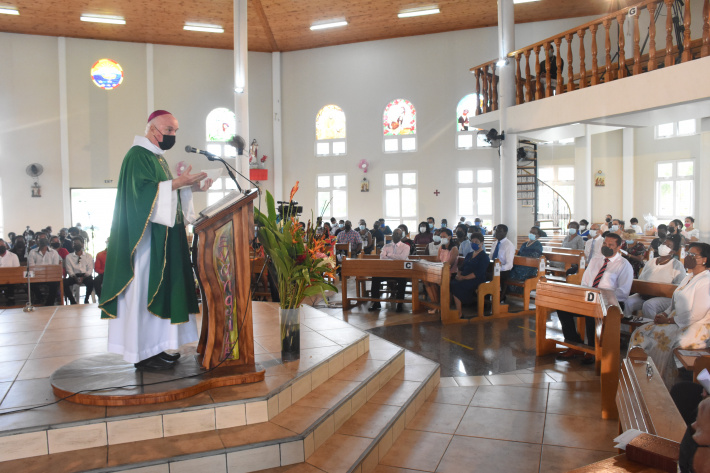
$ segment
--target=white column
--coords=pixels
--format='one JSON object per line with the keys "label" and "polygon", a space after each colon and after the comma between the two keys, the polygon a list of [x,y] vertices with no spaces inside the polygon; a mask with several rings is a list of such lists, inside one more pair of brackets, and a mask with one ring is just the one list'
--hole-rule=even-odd
{"label": "white column", "polygon": [[66,44],[66,38],[58,37],[58,58],[59,72],[58,76],[59,94],[59,113],[60,135],[60,154],[61,170],[62,192],[62,206],[63,212],[62,219],[63,225],[68,227],[72,226],[71,217],[70,174],[68,138],[68,126],[67,71]]}
{"label": "white column", "polygon": [[146,70],[147,74],[146,79],[147,101],[147,109],[146,118],[155,110],[154,97],[154,51],[153,44],[147,43],[146,46]]}
{"label": "white column", "polygon": [[[501,147],[499,200],[501,204],[501,214],[499,222],[507,225],[509,229],[508,238],[515,242],[517,235],[517,212],[518,208],[517,193],[517,135],[507,133]],[[498,0],[498,20],[499,58],[506,58],[508,53],[514,50],[514,9],[513,0]],[[510,59],[508,65],[496,68],[500,79],[499,86],[500,132],[506,132],[507,122],[507,108],[515,105],[515,92],[514,61]]]}
{"label": "white column", "polygon": [[703,183],[707,183],[710,179],[710,132],[702,131],[700,137],[700,158],[695,160],[695,171],[696,199],[695,201],[696,205],[694,211],[696,222],[694,226],[700,230],[700,241],[705,242],[710,242],[710,219],[706,218],[697,218],[697,216],[708,216],[708,202],[710,202],[710,186],[698,184]]}
{"label": "white column", "polygon": [[631,225],[627,221],[634,216],[634,128],[624,128],[622,131],[622,174],[623,178],[622,185],[622,214],[627,223],[626,229]]}
{"label": "white column", "polygon": [[575,185],[573,218],[578,221],[583,218],[593,222],[591,203],[592,176],[591,173],[591,149],[590,145],[591,137],[588,133],[587,136],[577,137],[575,140]]}
{"label": "white column", "polygon": [[[594,174],[592,166],[592,137],[588,125],[586,125],[586,142],[584,160],[584,171],[583,178],[587,178],[586,197],[586,210],[590,224],[594,221],[592,191],[593,190],[592,181]],[[601,214],[600,218],[604,216]]]}
{"label": "white column", "polygon": [[280,52],[274,52],[272,55],[272,85],[273,107],[273,139],[274,171],[274,196],[276,200],[283,200],[283,178],[282,167],[283,161],[281,107],[281,59]]}
{"label": "white column", "polygon": [[247,22],[247,0],[234,0],[234,73],[235,105],[234,109],[236,116],[236,131],[246,142],[245,155],[236,159],[236,168],[243,174],[247,176],[249,172],[248,155],[248,150],[251,139],[249,133],[249,114],[248,91],[248,57]]}

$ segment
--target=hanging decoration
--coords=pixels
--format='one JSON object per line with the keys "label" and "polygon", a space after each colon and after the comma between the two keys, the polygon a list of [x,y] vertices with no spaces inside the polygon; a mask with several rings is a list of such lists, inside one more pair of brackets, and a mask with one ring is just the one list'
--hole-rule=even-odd
{"label": "hanging decoration", "polygon": [[361,184],[361,192],[369,192],[369,180],[365,177],[363,177]]}
{"label": "hanging decoration", "polygon": [[34,182],[31,188],[31,193],[32,197],[42,197],[41,192],[41,187],[38,181],[39,176],[43,173],[43,166],[38,163],[34,163],[26,166],[26,174],[32,178],[33,178]]}
{"label": "hanging decoration", "polygon": [[595,186],[598,187],[604,187],[605,185],[605,173],[602,172],[602,170],[598,170],[594,178]]}
{"label": "hanging decoration", "polygon": [[369,162],[365,159],[361,159],[359,163],[358,164],[358,168],[359,168],[365,173],[367,173],[369,165]]}

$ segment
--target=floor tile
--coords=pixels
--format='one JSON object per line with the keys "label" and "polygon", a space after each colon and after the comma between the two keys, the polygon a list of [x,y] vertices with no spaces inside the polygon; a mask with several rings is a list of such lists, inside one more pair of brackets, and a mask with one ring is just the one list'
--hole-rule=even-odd
{"label": "floor tile", "polygon": [[372,438],[373,439],[379,435],[399,410],[398,406],[393,406],[368,402],[350,417],[337,432],[344,435]]}
{"label": "floor tile", "polygon": [[556,380],[544,373],[516,373],[516,375],[523,383],[528,384],[533,384],[535,385],[547,383],[552,383]]}
{"label": "floor tile", "polygon": [[54,342],[38,343],[36,348],[31,354],[30,359],[49,358],[51,357],[84,354],[106,353],[107,349],[107,338],[88,338],[90,339],[73,340],[69,340]]}
{"label": "floor tile", "polygon": [[484,376],[469,376],[465,377],[454,377],[456,383],[460,386],[474,386],[491,385],[491,382]]}
{"label": "floor tile", "polygon": [[537,473],[539,468],[541,445],[477,438],[454,436],[436,471],[442,473],[478,472],[484,473],[493,472],[518,473]]}
{"label": "floor tile", "polygon": [[409,366],[405,364],[404,369],[399,371],[394,378],[397,379],[402,379],[408,381],[425,381],[429,376],[431,372],[435,369],[435,365],[417,365]]}
{"label": "floor tile", "polygon": [[546,414],[543,442],[544,444],[615,452],[613,439],[618,435],[618,420],[608,420],[553,414]]}
{"label": "floor tile", "polygon": [[449,434],[453,434],[456,430],[467,409],[466,406],[439,403],[425,402],[423,406],[417,413],[412,422],[407,425],[408,429]]}
{"label": "floor tile", "polygon": [[614,454],[610,452],[604,452],[575,448],[571,448],[547,445],[542,445],[542,455],[540,465],[540,472],[551,473],[562,473],[594,463],[608,458]]}
{"label": "floor tile", "polygon": [[46,378],[52,375],[56,370],[69,363],[87,355],[70,355],[68,356],[63,356],[38,359],[31,359],[27,361],[16,379],[20,380]]}
{"label": "floor tile", "polygon": [[293,405],[270,420],[271,422],[285,428],[297,433],[301,433],[315,422],[324,414],[329,410],[329,409],[297,405]]}
{"label": "floor tile", "polygon": [[420,473],[420,471],[401,468],[388,466],[379,464],[372,473]]}
{"label": "floor tile", "polygon": [[293,437],[296,433],[270,422],[263,422],[256,424],[236,427],[225,429],[221,429],[216,432],[225,448],[230,448],[253,443],[264,442],[272,440]]}
{"label": "floor tile", "polygon": [[108,463],[109,467],[169,458],[177,456],[223,449],[222,441],[216,431],[208,431],[165,438],[146,440],[138,442],[108,446]]}
{"label": "floor tile", "polygon": [[17,376],[24,365],[25,361],[23,360],[19,360],[17,361],[12,361],[0,362],[0,382],[13,381]]}
{"label": "floor tile", "polygon": [[25,344],[27,345],[7,346],[0,346],[0,362],[4,362],[26,360],[32,353],[36,346],[35,344]]}
{"label": "floor tile", "polygon": [[0,346],[6,347],[11,346],[30,344],[36,344],[39,340],[43,332],[41,331],[25,331],[27,332],[7,333],[0,334]]}
{"label": "floor tile", "polygon": [[379,370],[385,363],[385,361],[369,359],[364,356],[362,356],[340,371],[333,377],[334,379],[352,381],[364,381],[374,373]]}
{"label": "floor tile", "polygon": [[548,385],[550,390],[568,390],[579,391],[600,392],[601,386],[599,380],[594,381],[592,380],[588,380],[584,381],[560,382],[551,383]]}
{"label": "floor tile", "polygon": [[456,431],[456,435],[461,435],[520,442],[541,443],[543,436],[543,429],[545,425],[545,414],[541,413],[477,407],[469,407],[459,425]]}
{"label": "floor tile", "polygon": [[53,402],[57,399],[54,395],[48,378],[37,379],[20,381],[16,381],[12,386],[0,405],[1,409],[11,408],[15,408],[23,406],[31,406]]}
{"label": "floor tile", "polygon": [[[68,402],[58,403],[24,412],[12,414],[7,414],[0,416],[0,431],[9,431],[17,429],[25,429],[31,427],[38,427],[45,428],[53,425],[78,422],[95,419],[104,418],[106,414],[106,407],[98,406],[84,406]],[[14,410],[16,409],[9,409],[4,412]]]}
{"label": "floor tile", "polygon": [[339,402],[353,390],[361,385],[357,382],[346,381],[334,379],[330,379],[295,403],[295,405],[304,406],[324,408],[328,409],[335,406]]}
{"label": "floor tile", "polygon": [[260,469],[260,473],[322,473],[324,471],[308,463],[299,463],[297,464],[261,470]]}
{"label": "floor tile", "polygon": [[596,419],[600,419],[601,409],[601,393],[599,390],[591,391],[567,390],[552,390],[549,392],[547,413],[586,417],[590,417]]}
{"label": "floor tile", "polygon": [[400,379],[391,379],[368,401],[379,404],[386,404],[398,406],[403,406],[411,397],[421,384],[420,382],[405,381]]}
{"label": "floor tile", "polygon": [[429,402],[433,402],[446,404],[469,405],[478,387],[474,386],[465,386],[461,387],[439,387],[434,389],[428,400]]}
{"label": "floor tile", "polygon": [[497,375],[489,375],[485,376],[488,381],[493,385],[513,385],[522,383],[521,379],[515,375],[503,374]]}
{"label": "floor tile", "polygon": [[441,377],[440,380],[439,387],[443,388],[446,387],[456,387],[459,385],[453,377]]}
{"label": "floor tile", "polygon": [[434,472],[444,454],[452,438],[451,435],[405,429],[393,445],[387,454],[379,463],[383,465],[420,470]]}
{"label": "floor tile", "polygon": [[335,433],[326,440],[306,461],[308,463],[320,469],[329,473],[346,473],[371,443],[372,439],[356,437]]}
{"label": "floor tile", "polygon": [[108,334],[108,325],[89,325],[72,328],[46,330],[39,341],[44,342],[53,342],[71,340],[76,340],[90,338],[106,338]]}
{"label": "floor tile", "polygon": [[547,390],[527,387],[511,386],[481,386],[477,390],[470,404],[472,406],[526,411],[535,412],[545,412],[545,408],[547,403]]}

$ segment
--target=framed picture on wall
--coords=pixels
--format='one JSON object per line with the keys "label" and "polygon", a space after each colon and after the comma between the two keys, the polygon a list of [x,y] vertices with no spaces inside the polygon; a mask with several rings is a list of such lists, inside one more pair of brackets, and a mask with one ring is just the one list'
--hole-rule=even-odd
{"label": "framed picture on wall", "polygon": [[600,170],[598,170],[594,178],[594,181],[595,187],[604,187],[605,185],[605,174]]}

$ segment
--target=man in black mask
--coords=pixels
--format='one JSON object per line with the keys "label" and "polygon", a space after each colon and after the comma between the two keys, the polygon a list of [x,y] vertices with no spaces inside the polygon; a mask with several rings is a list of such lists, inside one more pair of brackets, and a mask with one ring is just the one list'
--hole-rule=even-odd
{"label": "man in black mask", "polygon": [[[392,242],[384,246],[380,254],[380,259],[397,260],[404,260],[408,259],[410,250],[409,246],[402,241],[403,233],[402,229],[396,228],[392,235]],[[374,299],[380,299],[380,288],[382,281],[393,278],[372,277],[371,296]],[[402,278],[394,278],[396,295],[397,299],[404,299],[406,284],[406,279]],[[379,311],[381,306],[379,301],[375,301],[368,310],[371,311]],[[396,312],[403,312],[403,305],[401,302],[396,304]]]}
{"label": "man in black mask", "polygon": [[77,303],[71,291],[72,286],[76,284],[80,286],[85,284],[86,288],[85,304],[89,303],[89,297],[93,290],[93,277],[94,263],[91,255],[83,251],[83,239],[79,236],[73,238],[73,248],[74,252],[66,256],[65,265],[68,278],[65,282],[64,289],[65,295],[72,305]]}
{"label": "man in black mask", "polygon": [[[621,237],[614,233],[607,233],[601,250],[602,256],[591,259],[582,279],[581,286],[595,288],[613,290],[619,303],[623,304],[629,296],[630,290],[634,277],[632,265],[619,253],[623,241]],[[559,310],[557,311],[566,343],[584,343],[576,329],[575,319],[581,315]],[[559,360],[567,361],[584,354],[583,364],[593,364],[595,359],[593,355],[584,353],[573,348],[569,348],[558,356]],[[586,325],[587,345],[593,348],[595,344],[595,317],[586,317]]]}
{"label": "man in black mask", "polygon": [[[19,267],[19,260],[17,256],[7,248],[7,243],[2,239],[0,239],[0,268]],[[4,292],[9,306],[14,305],[14,295],[15,285],[0,285],[0,293]]]}
{"label": "man in black mask", "polygon": [[[36,236],[38,244],[38,248],[32,250],[29,254],[28,258],[30,266],[45,265],[62,265],[62,260],[57,251],[49,247],[49,237],[40,231]],[[59,282],[37,283],[32,283],[32,291],[39,291],[40,287],[47,288],[47,295],[45,301],[45,305],[49,306],[54,305],[59,289]]]}
{"label": "man in black mask", "polygon": [[21,236],[16,236],[13,245],[12,252],[18,257],[20,264],[24,266],[27,261],[26,246],[26,242],[23,236],[19,235]]}

